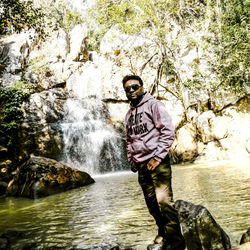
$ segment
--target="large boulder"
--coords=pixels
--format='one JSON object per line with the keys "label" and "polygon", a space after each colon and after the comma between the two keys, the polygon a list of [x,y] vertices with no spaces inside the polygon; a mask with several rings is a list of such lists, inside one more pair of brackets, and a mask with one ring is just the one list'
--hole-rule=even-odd
{"label": "large boulder", "polygon": [[194,160],[197,155],[198,149],[196,139],[196,130],[195,126],[191,123],[188,123],[183,126],[177,131],[176,135],[176,139],[173,144],[172,147],[172,153],[171,155],[175,163],[180,162],[186,161],[190,161]]}
{"label": "large boulder", "polygon": [[231,249],[231,245],[229,236],[225,233],[223,229],[219,226],[210,213],[204,206],[200,205],[195,205],[190,202],[185,201],[181,200],[177,200],[175,203],[175,207],[177,210],[180,223],[183,235],[185,239],[187,248],[189,250],[212,249],[214,250]]}
{"label": "large boulder", "polygon": [[16,149],[15,158],[18,158],[22,162],[29,157],[31,153],[45,157],[58,159],[60,154],[62,151],[63,144],[60,125],[59,124],[64,114],[64,104],[66,100],[66,95],[65,91],[61,88],[55,88],[48,90],[37,93],[32,94],[27,102],[23,103],[22,107],[24,118],[21,125],[19,130],[18,141]]}
{"label": "large boulder", "polygon": [[33,156],[18,168],[15,176],[10,182],[7,188],[6,195],[11,196],[18,196],[32,198],[37,198],[59,193],[64,191],[94,183],[94,181],[89,174],[84,172],[75,170],[67,166],[52,159],[41,157]]}

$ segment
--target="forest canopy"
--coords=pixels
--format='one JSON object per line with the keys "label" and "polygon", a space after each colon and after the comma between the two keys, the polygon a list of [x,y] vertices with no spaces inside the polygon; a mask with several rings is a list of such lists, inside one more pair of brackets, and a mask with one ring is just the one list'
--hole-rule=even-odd
{"label": "forest canopy", "polygon": [[[106,32],[114,25],[119,28],[120,32],[131,35],[136,34],[143,33],[145,37],[152,40],[158,48],[163,60],[159,65],[158,73],[159,77],[165,72],[164,67],[172,68],[172,74],[175,73],[176,77],[175,81],[178,82],[178,69],[174,68],[175,53],[178,49],[176,45],[179,41],[173,41],[170,45],[166,39],[166,34],[171,31],[173,27],[172,23],[176,23],[184,29],[188,27],[193,26],[198,30],[206,29],[206,34],[203,38],[203,49],[214,52],[214,60],[209,62],[211,69],[217,77],[217,80],[209,83],[207,87],[214,90],[223,89],[229,89],[237,93],[241,93],[245,91],[246,85],[249,86],[249,0],[186,0],[160,0],[156,1],[150,0],[96,0],[97,4],[94,8],[90,10],[90,17],[95,20],[99,28],[94,31],[90,40],[94,48],[98,49],[99,43]],[[192,80],[184,83],[185,86],[203,88],[203,82],[202,75],[197,71]]]}
{"label": "forest canopy", "polygon": [[[89,41],[90,49],[98,51],[101,40],[106,33],[113,27],[118,27],[121,33],[130,35],[143,34],[146,39],[150,39],[158,49],[158,54],[161,58],[158,68],[156,83],[165,74],[170,74],[174,76],[176,84],[176,95],[181,96],[181,91],[182,85],[192,88],[208,88],[213,90],[224,89],[228,89],[238,93],[244,92],[249,83],[249,8],[250,2],[246,0],[149,0],[96,0],[96,5],[90,9],[88,18],[83,19],[79,12],[70,10],[68,6],[68,0],[60,0],[51,1],[47,8],[35,7],[32,0],[2,0],[0,4],[0,35],[2,35],[29,29],[35,29],[38,35],[43,38],[52,31],[61,28],[68,33],[76,24],[84,22],[95,23],[94,28],[90,29],[89,36]],[[216,80],[204,84],[204,79],[199,69],[199,61],[195,62],[193,66],[196,69],[192,79],[182,83],[178,73],[178,68],[175,67],[175,59],[178,49],[178,39],[171,41],[166,40],[166,35],[173,30],[173,23],[178,25],[184,30],[189,27],[193,27],[197,30],[206,30],[202,43],[202,49],[208,53],[212,52],[215,58],[209,61],[211,70],[216,76]]]}

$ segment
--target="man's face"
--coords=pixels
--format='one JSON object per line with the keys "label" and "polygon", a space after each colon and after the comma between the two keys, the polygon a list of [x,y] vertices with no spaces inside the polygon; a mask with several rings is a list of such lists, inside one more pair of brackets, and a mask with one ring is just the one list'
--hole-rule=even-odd
{"label": "man's face", "polygon": [[132,79],[130,80],[128,80],[124,85],[124,89],[126,93],[126,95],[129,101],[133,101],[132,102],[137,100],[144,94],[144,90],[143,86],[141,86],[138,80]]}

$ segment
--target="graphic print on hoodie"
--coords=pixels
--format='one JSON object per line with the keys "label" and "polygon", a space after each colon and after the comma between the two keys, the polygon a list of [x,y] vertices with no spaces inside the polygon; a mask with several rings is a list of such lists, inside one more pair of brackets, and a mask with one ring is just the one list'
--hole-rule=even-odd
{"label": "graphic print on hoodie", "polygon": [[151,158],[154,158],[160,162],[166,157],[174,140],[175,135],[174,130],[171,119],[163,103],[157,100],[151,95],[147,92],[143,97],[141,101],[134,107],[131,105],[129,110],[126,115],[125,119],[126,123],[127,145],[127,152],[128,160],[131,164],[132,161],[137,162],[142,162],[147,160]]}

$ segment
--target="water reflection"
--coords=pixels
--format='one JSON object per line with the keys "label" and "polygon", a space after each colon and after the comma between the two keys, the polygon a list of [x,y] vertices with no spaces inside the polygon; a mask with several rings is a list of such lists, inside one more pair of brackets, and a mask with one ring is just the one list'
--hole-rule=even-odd
{"label": "water reflection", "polygon": [[[127,247],[131,246],[137,249],[146,249],[146,245],[150,243],[156,232],[156,227],[146,208],[141,190],[137,182],[137,175],[127,172],[119,174],[96,176],[96,183],[92,185],[34,201],[20,198],[8,198],[0,200],[0,233],[9,230],[16,230],[24,232],[25,236],[12,244],[12,249],[19,249],[24,245],[34,243],[38,249],[61,247],[65,249],[75,248],[82,249],[107,249],[118,244]],[[222,163],[224,164],[177,166],[173,166],[173,187],[175,200],[182,199],[206,206],[216,220],[229,235],[234,246],[238,243],[242,234],[246,231],[250,224],[250,184],[249,180],[250,176],[249,165],[238,166],[234,163]]]}

